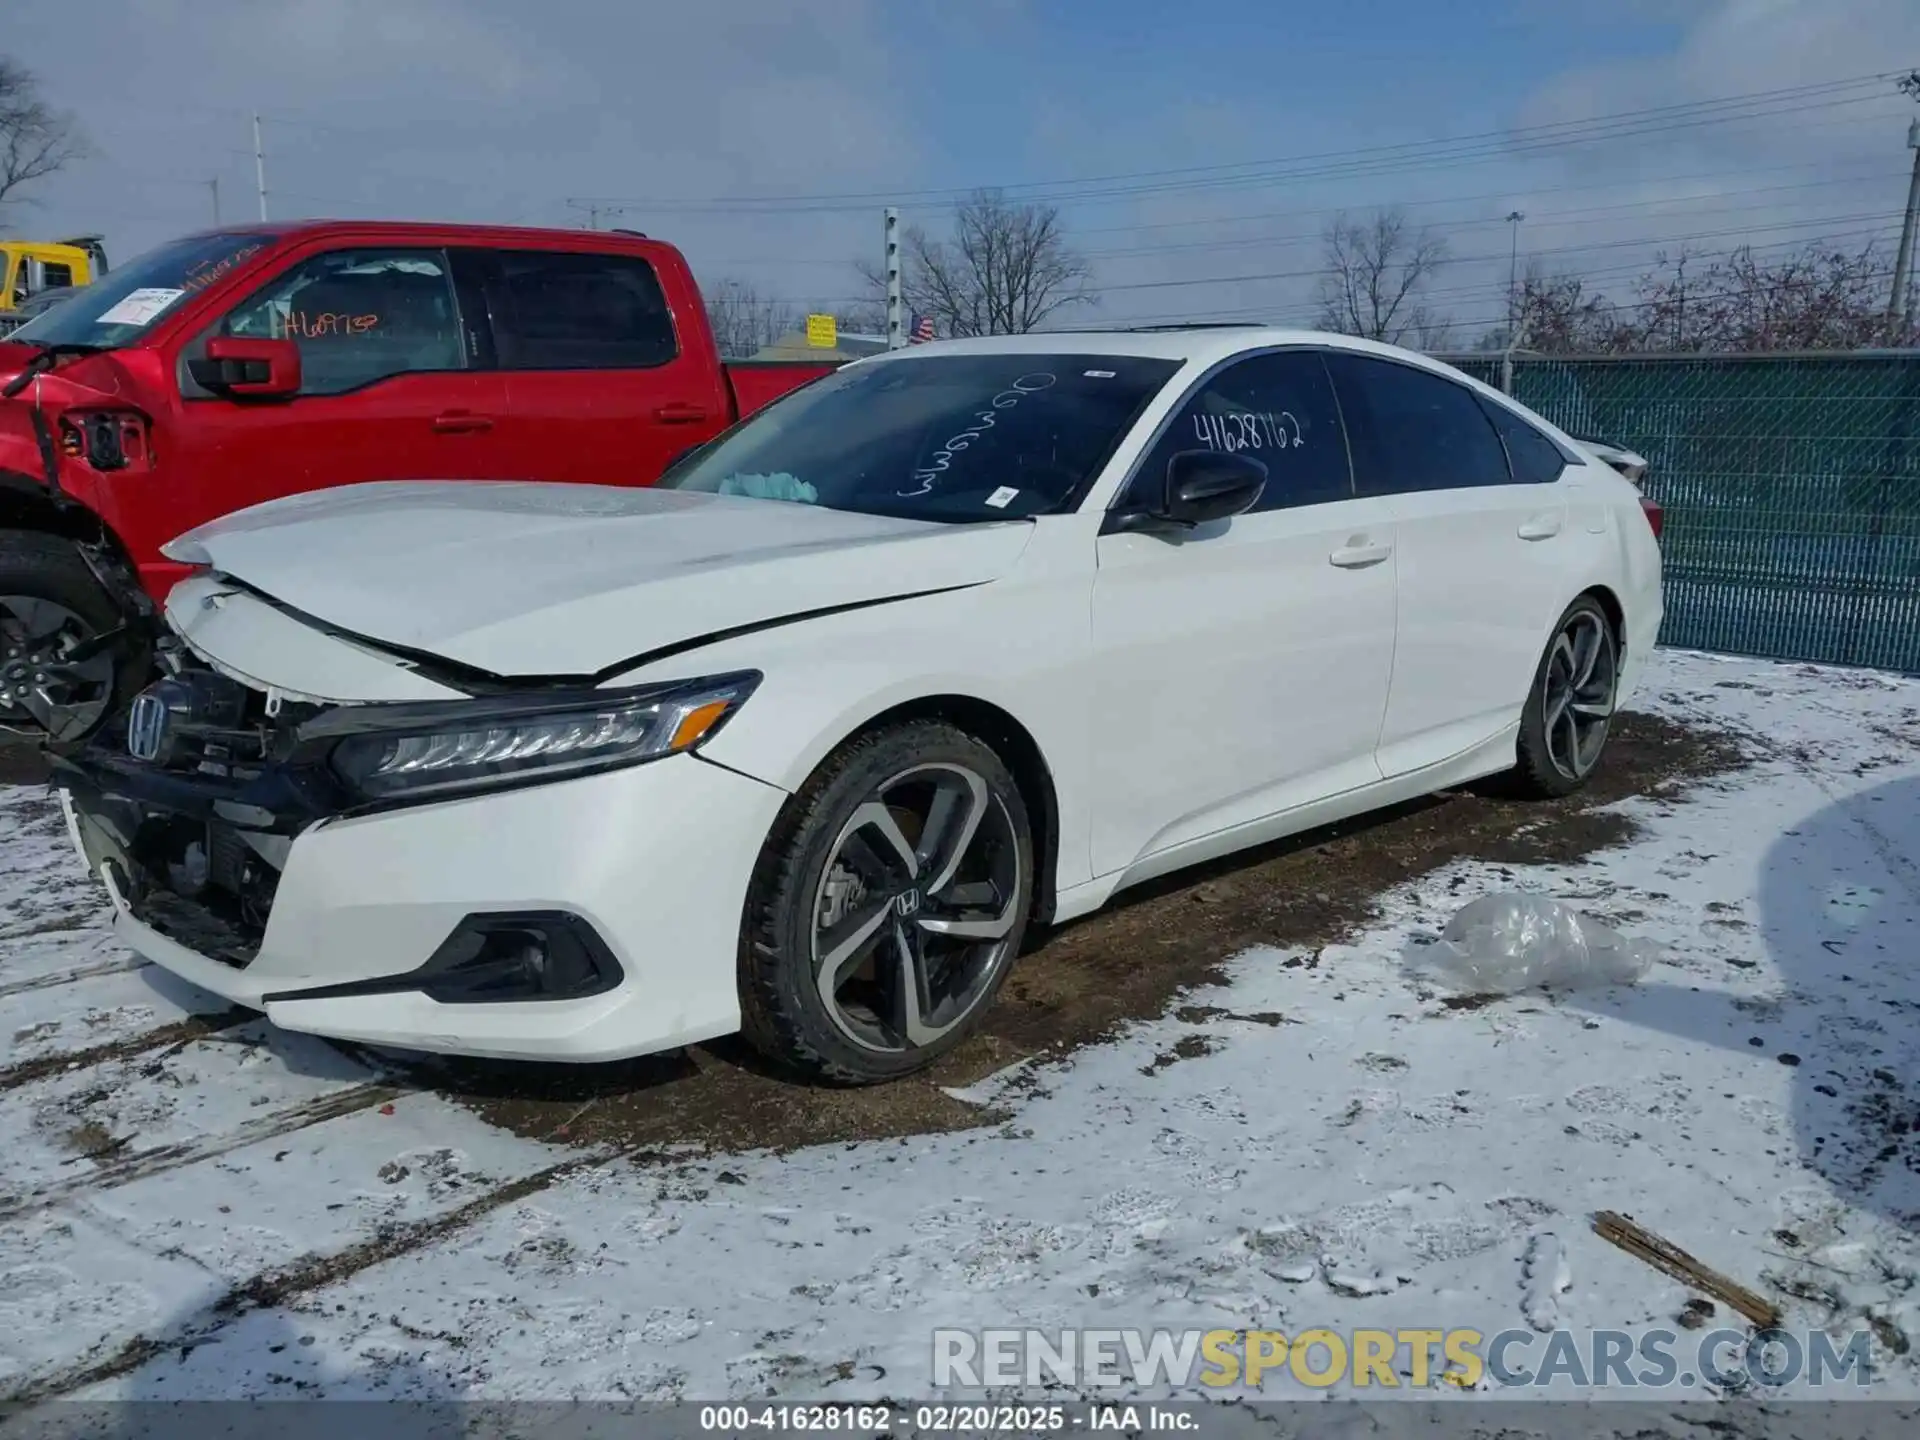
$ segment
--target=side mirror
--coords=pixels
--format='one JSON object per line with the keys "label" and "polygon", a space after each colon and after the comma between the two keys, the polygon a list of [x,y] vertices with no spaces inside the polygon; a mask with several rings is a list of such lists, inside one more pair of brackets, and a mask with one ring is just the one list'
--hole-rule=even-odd
{"label": "side mirror", "polygon": [[302,381],[301,357],[297,344],[293,340],[224,336],[216,336],[207,341],[204,358],[189,360],[189,375],[203,388],[223,397],[286,398],[298,394]]}
{"label": "side mirror", "polygon": [[1269,475],[1266,464],[1249,456],[1196,449],[1175,454],[1169,462],[1161,498],[1138,508],[1110,512],[1101,533],[1184,530],[1244,513],[1259,502]]}
{"label": "side mirror", "polygon": [[1185,526],[1196,526],[1242,514],[1258,503],[1268,479],[1268,466],[1250,456],[1199,450],[1176,453],[1169,463],[1166,491],[1165,514],[1172,522]]}

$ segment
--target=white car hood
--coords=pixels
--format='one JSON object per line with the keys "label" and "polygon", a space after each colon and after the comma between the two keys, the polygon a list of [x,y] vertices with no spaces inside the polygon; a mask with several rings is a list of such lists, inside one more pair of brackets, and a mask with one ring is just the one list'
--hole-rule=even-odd
{"label": "white car hood", "polygon": [[173,560],[206,566],[338,631],[503,676],[586,676],[606,672],[653,651],[799,615],[990,581],[1005,573],[1032,534],[1025,522],[953,525],[859,514],[794,503],[651,489],[496,482],[391,482],[338,488],[271,502],[199,527],[163,547]]}

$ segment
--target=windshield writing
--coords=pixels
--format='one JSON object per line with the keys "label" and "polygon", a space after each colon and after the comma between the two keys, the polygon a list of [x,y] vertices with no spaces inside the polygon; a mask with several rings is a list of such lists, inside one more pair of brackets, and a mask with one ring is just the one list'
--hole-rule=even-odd
{"label": "windshield writing", "polygon": [[84,287],[8,337],[35,344],[84,344],[107,347],[129,343],[189,295],[213,285],[272,245],[277,237],[251,232],[194,235],[157,248]]}
{"label": "windshield writing", "polygon": [[937,479],[949,469],[954,456],[967,450],[975,439],[996,426],[1000,411],[1013,408],[1027,395],[1046,390],[1056,383],[1056,377],[1046,373],[1034,373],[1014,378],[1007,389],[992,397],[988,408],[976,414],[973,425],[946,440],[933,454],[926,465],[914,472],[915,488],[899,492],[904,498],[931,493]]}
{"label": "windshield writing", "polygon": [[992,521],[1047,513],[1074,499],[1111,456],[1144,406],[1178,369],[1178,362],[1127,356],[1030,353],[930,354],[853,365],[784,398],[670,471],[661,486],[948,522]]}

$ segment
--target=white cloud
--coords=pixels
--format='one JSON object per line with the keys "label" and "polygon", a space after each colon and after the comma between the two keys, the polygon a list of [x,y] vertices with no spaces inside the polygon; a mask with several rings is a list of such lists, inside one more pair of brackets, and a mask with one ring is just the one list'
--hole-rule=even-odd
{"label": "white cloud", "polygon": [[[93,130],[101,157],[58,178],[14,224],[48,232],[103,228],[120,256],[208,221],[215,173],[226,219],[252,216],[251,111],[264,111],[274,211],[582,224],[568,197],[630,201],[602,218],[678,241],[705,276],[739,275],[780,296],[832,302],[859,291],[848,261],[878,252],[880,200],[729,215],[674,203],[719,195],[839,195],[1235,163],[1575,121],[1701,100],[1854,76],[1920,61],[1919,0],[1622,0],[1601,10],[1510,0],[1517,25],[1461,26],[1461,41],[1515,55],[1510,80],[1492,86],[1344,20],[1311,38],[1263,31],[1275,76],[1341,72],[1372,49],[1350,98],[1303,100],[1296,85],[1220,81],[1146,85],[1051,42],[1057,18],[1022,0],[826,0],[803,8],[762,0],[614,5],[592,0],[338,0],[269,5],[240,0],[129,0],[76,47],[44,6],[9,16],[10,45]],[[1708,248],[1864,231],[1904,199],[1906,102],[1884,85],[1865,103],[1661,130],[1528,154],[1514,143],[1470,165],[1448,161],[1156,191],[1065,207],[1069,229],[1098,260],[1106,320],[1245,312],[1293,319],[1310,309],[1320,230],[1334,209],[1400,204],[1448,233],[1456,255],[1443,304],[1476,321],[1501,309],[1510,209],[1526,211],[1522,245],[1554,268],[1583,269],[1619,289],[1660,243],[1693,234]],[[945,154],[962,102],[1022,123],[1019,154]],[[1229,21],[1193,15],[1161,69],[1192,79],[1178,60],[1252,42]],[[1024,87],[990,68],[993,56],[1033,58]],[[908,218],[938,225],[938,207],[909,202]]]}
{"label": "white cloud", "polygon": [[563,225],[586,223],[568,197],[602,197],[632,202],[601,219],[673,238],[708,273],[724,266],[784,295],[849,292],[851,269],[786,263],[788,258],[878,251],[879,214],[736,218],[675,208],[673,202],[725,194],[877,190],[918,168],[920,141],[895,79],[906,69],[883,22],[882,0],[841,0],[808,10],[763,0],[615,5],[574,0],[330,0],[327,4],[265,5],[243,0],[137,0],[74,47],[45,12],[9,17],[13,51],[40,73],[49,96],[80,114],[99,155],[43,187],[38,211],[15,216],[15,228],[104,231],[121,257],[211,220],[210,177],[219,176],[224,219],[254,218],[250,113],[263,112],[272,214],[429,217]]}

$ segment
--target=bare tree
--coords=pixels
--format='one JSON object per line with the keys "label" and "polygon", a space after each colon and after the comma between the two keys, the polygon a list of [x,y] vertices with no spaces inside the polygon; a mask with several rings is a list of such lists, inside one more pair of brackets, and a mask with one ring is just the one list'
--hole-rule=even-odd
{"label": "bare tree", "polygon": [[1641,348],[1687,351],[1762,351],[1792,349],[1843,349],[1911,343],[1912,333],[1885,313],[1884,292],[1892,261],[1871,243],[1854,252],[1816,241],[1789,255],[1765,261],[1748,246],[1711,260],[1695,259],[1691,270],[1681,261],[1663,264],[1639,282],[1640,318],[1634,329]]}
{"label": "bare tree", "polygon": [[1377,210],[1370,218],[1355,220],[1343,212],[1331,221],[1324,234],[1324,273],[1321,280],[1319,322],[1324,329],[1394,343],[1406,341],[1429,345],[1447,326],[1421,299],[1430,281],[1446,261],[1446,242],[1430,228],[1414,229],[1402,209]]}
{"label": "bare tree", "polygon": [[702,287],[709,321],[721,354],[724,358],[745,358],[798,329],[802,322],[797,308],[790,304],[764,297],[749,283],[730,278]]}
{"label": "bare tree", "polygon": [[[1074,306],[1097,303],[1089,288],[1091,266],[1067,244],[1056,207],[1008,202],[998,191],[980,191],[957,209],[950,239],[936,239],[917,227],[905,230],[902,241],[902,295],[911,314],[932,317],[938,336],[951,338],[1030,333],[1059,312]],[[869,265],[860,265],[861,275],[884,296],[884,278]]]}
{"label": "bare tree", "polygon": [[1523,274],[1515,301],[1516,322],[1512,334],[1504,324],[1487,333],[1479,345],[1482,350],[1504,350],[1514,334],[1526,350],[1548,353],[1604,353],[1618,348],[1623,317],[1618,308],[1605,295],[1590,289],[1587,281],[1576,274],[1549,274],[1534,260]]}
{"label": "bare tree", "polygon": [[884,298],[876,301],[863,301],[850,306],[843,306],[834,311],[837,326],[843,332],[866,335],[886,335],[886,314]]}
{"label": "bare tree", "polygon": [[[1728,353],[1914,345],[1920,338],[1920,329],[1884,314],[1884,283],[1891,262],[1873,243],[1852,251],[1817,241],[1778,259],[1764,259],[1747,246],[1718,256],[1691,250],[1660,254],[1619,303],[1596,291],[1578,274],[1547,275],[1530,267],[1518,296],[1526,350],[1551,354]],[[1481,348],[1500,349],[1507,341],[1503,326],[1483,337]]]}
{"label": "bare tree", "polygon": [[35,73],[8,56],[0,55],[0,210],[10,203],[20,203],[16,193],[82,157],[87,148],[72,117],[49,106],[41,98]]}

